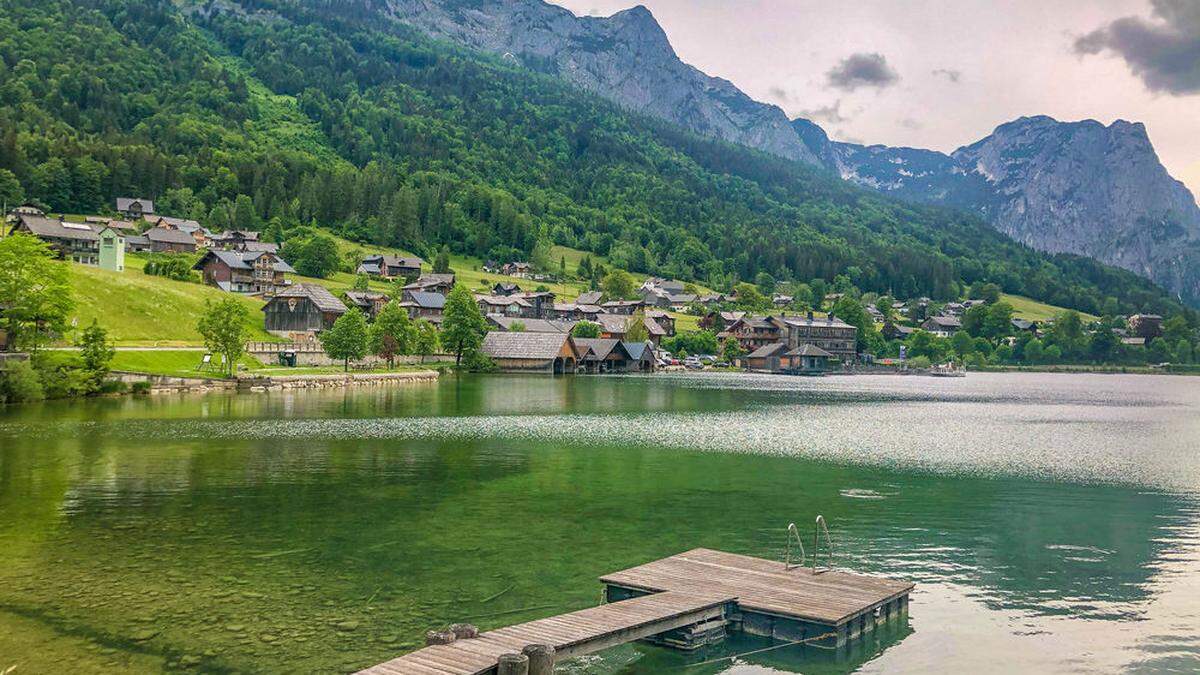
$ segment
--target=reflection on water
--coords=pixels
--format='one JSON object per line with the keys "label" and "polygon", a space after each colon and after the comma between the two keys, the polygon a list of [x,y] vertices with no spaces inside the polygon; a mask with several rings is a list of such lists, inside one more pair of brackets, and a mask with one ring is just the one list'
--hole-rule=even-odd
{"label": "reflection on water", "polygon": [[569,672],[765,672],[940,669],[1161,670],[1200,668],[1200,387],[1190,377],[975,375],[965,379],[728,377],[582,378],[450,378],[437,385],[399,389],[52,403],[0,412],[0,656],[32,673],[51,667],[144,671],[173,667],[247,671],[328,671],[358,667],[415,647],[425,629],[462,619],[493,627],[593,605],[603,573],[701,545],[771,558],[782,554],[784,525],[825,514],[837,540],[840,566],[917,581],[909,622],[840,653],[739,638],[696,655],[633,644],[569,664]]}

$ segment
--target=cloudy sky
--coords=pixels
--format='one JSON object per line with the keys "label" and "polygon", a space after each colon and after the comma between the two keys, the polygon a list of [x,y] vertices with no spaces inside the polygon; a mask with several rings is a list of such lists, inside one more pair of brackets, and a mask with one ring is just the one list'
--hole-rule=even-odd
{"label": "cloudy sky", "polygon": [[1096,119],[1107,124],[1118,118],[1144,122],[1157,152],[1169,171],[1200,196],[1200,0],[825,0],[553,0],[577,13],[605,16],[640,3],[648,7],[662,25],[680,58],[709,74],[729,79],[752,97],[781,106],[789,115],[814,118],[836,139],[951,150],[984,137],[998,124],[1023,115],[1046,114],[1061,120]]}

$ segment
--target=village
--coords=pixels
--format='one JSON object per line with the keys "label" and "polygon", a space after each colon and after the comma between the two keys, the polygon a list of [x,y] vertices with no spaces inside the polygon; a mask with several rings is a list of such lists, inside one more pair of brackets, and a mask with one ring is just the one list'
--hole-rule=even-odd
{"label": "village", "polygon": [[[469,290],[484,325],[480,351],[493,371],[557,374],[596,374],[715,369],[800,375],[867,372],[963,374],[955,360],[993,348],[962,330],[973,309],[983,318],[999,297],[937,303],[924,297],[907,300],[840,291],[824,293],[813,302],[797,302],[785,286],[740,284],[727,293],[713,292],[684,281],[648,276],[618,294],[607,293],[595,283],[571,296],[549,288],[560,276],[525,261],[485,261],[478,266],[477,284]],[[46,242],[61,260],[126,274],[126,255],[145,258],[144,268],[183,266],[182,277],[233,294],[262,300],[262,329],[274,339],[246,341],[246,351],[264,363],[294,367],[334,366],[341,360],[324,347],[322,337],[353,309],[370,324],[392,303],[431,335],[442,328],[448,295],[462,282],[454,272],[409,254],[365,252],[356,262],[353,287],[338,291],[311,280],[299,281],[286,248],[251,230],[212,231],[195,220],[156,213],[152,199],[117,198],[112,216],[96,215],[75,219],[49,215],[29,204],[9,213],[5,235],[24,233]],[[1012,348],[1044,336],[1055,319],[1039,321],[1008,315],[1000,317],[1001,329],[989,328],[998,346]],[[1133,315],[1113,331],[1124,347],[1143,347],[1163,333],[1161,316]],[[395,355],[375,353],[346,358],[346,367],[369,368]],[[913,336],[935,339],[954,348],[917,354]],[[848,323],[847,305],[863,318]],[[887,355],[878,344],[899,345]]]}

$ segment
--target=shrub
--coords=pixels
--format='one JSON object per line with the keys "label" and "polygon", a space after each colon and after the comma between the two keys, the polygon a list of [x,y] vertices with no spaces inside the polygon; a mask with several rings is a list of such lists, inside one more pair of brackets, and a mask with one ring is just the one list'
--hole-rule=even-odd
{"label": "shrub", "polygon": [[151,382],[147,380],[139,381],[132,383],[130,390],[135,395],[144,395],[149,393],[152,387]]}
{"label": "shrub", "polygon": [[29,362],[15,362],[0,371],[0,402],[17,403],[41,400],[44,396],[44,391],[39,374]]}
{"label": "shrub", "polygon": [[918,356],[907,360],[908,367],[922,369],[931,367],[931,362],[929,358],[925,356]]}
{"label": "shrub", "polygon": [[107,394],[126,393],[129,389],[129,385],[121,380],[104,380],[99,386],[96,393],[103,394]]}

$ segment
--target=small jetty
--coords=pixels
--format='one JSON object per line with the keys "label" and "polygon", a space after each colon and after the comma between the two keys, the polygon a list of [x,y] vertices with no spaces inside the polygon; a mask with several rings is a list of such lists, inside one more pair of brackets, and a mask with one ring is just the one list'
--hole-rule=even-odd
{"label": "small jetty", "polygon": [[806,567],[703,548],[699,548],[600,577],[607,604],[481,633],[471,625],[457,624],[449,630],[428,634],[429,646],[361,671],[373,675],[551,675],[555,661],[587,654],[635,640],[646,640],[681,649],[694,649],[721,641],[730,630],[799,644],[838,649],[885,622],[907,615],[911,583],[816,567]]}

